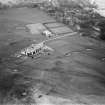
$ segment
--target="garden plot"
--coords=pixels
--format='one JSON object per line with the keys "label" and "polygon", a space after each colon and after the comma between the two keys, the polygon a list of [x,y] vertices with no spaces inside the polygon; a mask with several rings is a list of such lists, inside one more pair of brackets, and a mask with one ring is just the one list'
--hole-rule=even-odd
{"label": "garden plot", "polygon": [[47,22],[49,23],[44,23],[45,26],[50,28],[63,27],[64,27],[64,24],[55,22]]}
{"label": "garden plot", "polygon": [[58,34],[57,35],[61,34],[65,34],[73,32],[70,28],[61,23],[55,22],[46,22],[48,23],[43,23],[44,26],[50,31],[54,34]]}
{"label": "garden plot", "polygon": [[46,28],[43,24],[39,23],[35,24],[30,24],[26,25],[26,26],[29,30],[31,34],[40,34],[42,32],[40,31],[46,30]]}
{"label": "garden plot", "polygon": [[50,29],[53,33],[58,34],[65,34],[73,32],[71,29],[65,26],[63,27],[52,28]]}

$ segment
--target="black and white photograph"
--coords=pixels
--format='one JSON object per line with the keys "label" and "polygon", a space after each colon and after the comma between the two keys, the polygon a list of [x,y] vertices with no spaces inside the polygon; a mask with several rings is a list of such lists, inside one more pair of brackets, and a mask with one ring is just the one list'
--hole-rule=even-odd
{"label": "black and white photograph", "polygon": [[105,0],[0,0],[0,105],[105,105]]}

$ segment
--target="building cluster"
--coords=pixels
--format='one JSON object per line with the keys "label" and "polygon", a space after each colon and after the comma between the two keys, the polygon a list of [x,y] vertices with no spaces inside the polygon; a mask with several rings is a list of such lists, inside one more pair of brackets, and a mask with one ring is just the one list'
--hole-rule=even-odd
{"label": "building cluster", "polygon": [[[95,5],[94,1],[88,0],[67,0],[64,2],[63,2],[64,0],[48,0],[50,1],[46,3],[46,2],[41,4],[41,7],[43,7],[43,10],[49,14],[50,16],[54,17],[57,21],[65,24],[69,27],[73,29],[74,31],[78,31],[79,32],[83,35],[88,35],[94,37],[98,37],[96,36],[100,37],[100,32],[101,33],[103,33],[102,24],[100,29],[100,23],[104,23],[102,22],[105,21],[105,17],[102,16],[97,12],[94,10],[97,9],[97,5]],[[53,5],[54,3],[52,2],[57,1],[59,5]],[[98,31],[96,30],[94,29],[98,29]],[[102,32],[99,31],[102,30]],[[55,4],[57,4],[56,2]],[[103,36],[102,34],[101,35]]]}
{"label": "building cluster", "polygon": [[44,42],[42,42],[38,44],[32,44],[26,48],[23,49],[16,54],[16,58],[17,57],[25,56],[34,58],[34,56],[36,56],[40,54],[47,53],[45,52],[49,53],[55,50],[51,48],[47,46],[46,46]]}
{"label": "building cluster", "polygon": [[93,9],[91,4],[90,8],[89,6],[85,7],[82,5],[86,5],[82,3],[80,4],[75,3],[77,4],[73,3],[69,4],[61,4],[61,6],[56,6],[56,7],[51,4],[53,3],[46,3],[41,5],[45,6],[44,7],[44,10],[50,15],[54,17],[55,17],[56,20],[60,22],[63,22],[64,24],[71,25],[75,25],[79,23],[82,23],[90,18],[87,18],[94,13],[91,12],[93,12],[92,9]]}

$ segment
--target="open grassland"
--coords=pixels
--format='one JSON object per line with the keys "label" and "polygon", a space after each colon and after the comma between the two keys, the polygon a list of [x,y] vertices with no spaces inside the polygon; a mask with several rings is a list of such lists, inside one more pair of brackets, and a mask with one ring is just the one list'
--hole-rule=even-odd
{"label": "open grassland", "polygon": [[32,103],[39,105],[57,105],[84,104],[105,104],[105,69],[104,71],[105,65],[105,43],[86,37],[81,36],[78,34],[53,40],[46,43],[49,46],[55,50],[51,55],[43,55],[37,59],[33,59],[29,58],[26,60],[18,59],[12,56],[14,54],[18,51],[28,46],[33,43],[37,43],[47,39],[39,34],[31,34],[29,29],[25,25],[49,22],[56,21],[43,12],[37,9],[32,9],[24,7],[25,8],[16,8],[5,10],[0,11],[0,104],[18,104],[16,105],[23,104],[28,105]]}

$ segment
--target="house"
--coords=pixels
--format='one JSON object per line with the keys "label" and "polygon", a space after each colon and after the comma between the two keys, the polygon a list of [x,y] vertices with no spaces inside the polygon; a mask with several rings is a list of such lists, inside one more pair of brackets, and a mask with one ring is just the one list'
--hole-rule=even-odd
{"label": "house", "polygon": [[54,36],[54,34],[48,30],[46,30],[42,32],[42,36],[43,35],[47,37],[50,38]]}
{"label": "house", "polygon": [[43,42],[38,44],[33,44],[26,48],[22,50],[21,51],[22,56],[23,55],[30,56],[35,55],[41,53],[44,46],[44,43]]}

